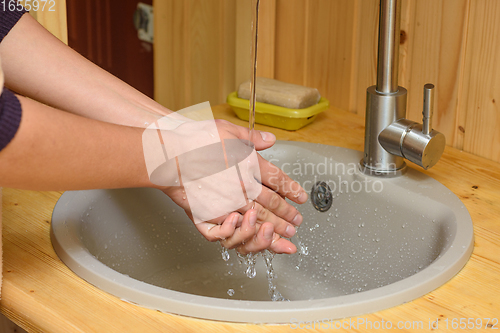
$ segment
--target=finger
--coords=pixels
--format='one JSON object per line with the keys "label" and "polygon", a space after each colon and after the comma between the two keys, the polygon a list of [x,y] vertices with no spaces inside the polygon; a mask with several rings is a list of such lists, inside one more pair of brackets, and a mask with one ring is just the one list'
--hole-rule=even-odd
{"label": "finger", "polygon": [[280,217],[286,221],[291,223],[296,226],[298,226],[303,222],[303,217],[295,207],[290,204],[279,194],[273,191],[268,188],[263,186],[261,192],[256,200],[259,203],[265,208],[277,216]]}
{"label": "finger", "polygon": [[252,253],[257,253],[263,250],[268,248],[272,244],[274,231],[274,226],[270,223],[265,223],[260,226],[259,230],[251,239],[251,240],[237,248],[237,251],[243,254]]}
{"label": "finger", "polygon": [[274,252],[280,254],[292,254],[296,252],[297,250],[296,246],[293,243],[286,239],[280,237],[280,236],[275,233],[275,236],[273,237],[273,241],[269,249]]}
{"label": "finger", "polygon": [[[236,125],[224,120],[216,120],[216,124],[220,129],[219,133],[222,139],[225,136],[220,132],[224,130],[229,132],[238,138],[244,140],[249,140],[249,129],[247,128]],[[276,142],[276,138],[274,134],[267,132],[255,130],[252,138],[252,142],[254,143],[256,150],[263,150],[271,147]]]}
{"label": "finger", "polygon": [[[294,254],[297,250],[296,246],[288,240],[280,237],[277,233],[273,233],[271,243],[267,249],[279,254]],[[252,253],[256,253],[266,249],[265,246],[269,243],[268,239],[262,240],[263,235],[259,231],[250,242],[246,243],[236,250],[242,254]]]}
{"label": "finger", "polygon": [[[257,212],[257,221],[261,223],[269,222],[274,226],[274,231],[283,236],[288,238],[293,236],[296,231],[293,225],[265,208],[259,203],[255,202],[254,208]],[[253,203],[251,203],[244,207],[239,210],[240,212],[244,212],[252,207]]]}
{"label": "finger", "polygon": [[298,183],[294,181],[285,173],[279,168],[266,160],[259,155],[259,164],[261,175],[261,180],[262,184],[275,191],[281,195],[297,203],[301,204],[307,202],[308,196],[305,190]]}
{"label": "finger", "polygon": [[240,227],[236,229],[232,235],[221,242],[224,247],[231,249],[236,247],[247,242],[252,239],[256,232],[257,211],[252,209],[246,212],[243,218],[243,221]]}
{"label": "finger", "polygon": [[239,217],[239,213],[232,213],[226,218],[222,224],[215,224],[208,222],[203,222],[196,224],[196,227],[203,236],[208,240],[213,242],[214,241],[223,240],[233,235],[238,222]]}

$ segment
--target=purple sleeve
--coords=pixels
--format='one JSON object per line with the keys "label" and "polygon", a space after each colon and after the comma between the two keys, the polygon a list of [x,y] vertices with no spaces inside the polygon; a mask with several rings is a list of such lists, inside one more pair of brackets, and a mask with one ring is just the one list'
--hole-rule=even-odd
{"label": "purple sleeve", "polygon": [[22,111],[21,109],[21,105],[17,97],[10,91],[6,88],[4,88],[2,93],[0,96],[0,151],[6,146],[8,145],[15,135],[18,129],[20,124]]}
{"label": "purple sleeve", "polygon": [[[15,135],[19,127],[22,113],[20,102],[14,94],[6,88],[2,89],[0,97],[0,151],[9,144]],[[5,6],[0,3],[0,42],[2,41],[26,11],[23,6],[9,6],[9,2],[5,1]]]}
{"label": "purple sleeve", "polygon": [[[27,12],[21,5],[9,6],[9,2],[5,0],[5,5],[2,3],[0,3],[0,43],[3,39],[9,32],[18,21],[23,14]],[[9,10],[13,8],[15,10]]]}

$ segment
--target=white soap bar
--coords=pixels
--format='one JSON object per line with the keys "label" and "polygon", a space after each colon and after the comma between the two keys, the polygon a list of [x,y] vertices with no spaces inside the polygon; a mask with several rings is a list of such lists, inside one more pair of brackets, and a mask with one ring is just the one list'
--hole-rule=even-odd
{"label": "white soap bar", "polygon": [[[293,109],[302,109],[317,104],[321,97],[317,89],[283,82],[268,78],[258,77],[256,81],[256,98],[257,102],[261,102]],[[249,80],[240,85],[238,91],[238,97],[244,99],[250,99],[251,91],[251,81]]]}

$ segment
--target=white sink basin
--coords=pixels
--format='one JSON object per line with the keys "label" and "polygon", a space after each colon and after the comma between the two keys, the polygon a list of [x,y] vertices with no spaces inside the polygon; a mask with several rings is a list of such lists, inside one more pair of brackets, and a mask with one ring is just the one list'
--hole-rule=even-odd
{"label": "white sink basin", "polygon": [[245,274],[246,266],[239,261],[234,251],[230,251],[230,260],[223,261],[220,244],[207,242],[197,231],[181,209],[161,192],[149,189],[103,190],[67,192],[62,195],[53,211],[51,235],[54,248],[63,262],[79,276],[99,288],[130,302],[161,311],[202,318],[239,322],[272,323],[333,319],[363,314],[402,304],[424,295],[448,281],[464,266],[473,249],[473,230],[470,216],[460,200],[445,187],[430,177],[411,169],[402,177],[387,179],[368,177],[357,171],[362,152],[324,145],[282,141],[261,154],[280,166],[309,191],[318,180],[328,182],[333,195],[332,206],[327,212],[320,212],[309,202],[299,207],[305,219],[296,237],[291,238],[300,250],[295,255],[277,255],[273,261],[276,289],[290,301],[272,302],[268,293],[268,282],[263,258],[257,258],[256,278],[250,279]]}

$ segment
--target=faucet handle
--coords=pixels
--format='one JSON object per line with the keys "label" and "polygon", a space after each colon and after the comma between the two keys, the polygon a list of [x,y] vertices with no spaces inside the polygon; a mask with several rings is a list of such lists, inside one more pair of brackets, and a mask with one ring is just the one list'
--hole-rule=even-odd
{"label": "faucet handle", "polygon": [[434,85],[430,83],[424,84],[424,94],[423,109],[422,116],[423,114],[422,129],[422,134],[429,135],[432,130],[432,121],[434,102]]}
{"label": "faucet handle", "polygon": [[394,122],[384,129],[379,135],[378,139],[381,146],[388,152],[394,155],[403,157],[419,165],[425,169],[427,169],[435,165],[440,158],[444,150],[446,142],[445,137],[442,133],[432,129],[432,121],[434,98],[434,85],[429,83],[424,86],[423,124],[419,124],[404,118]]}

